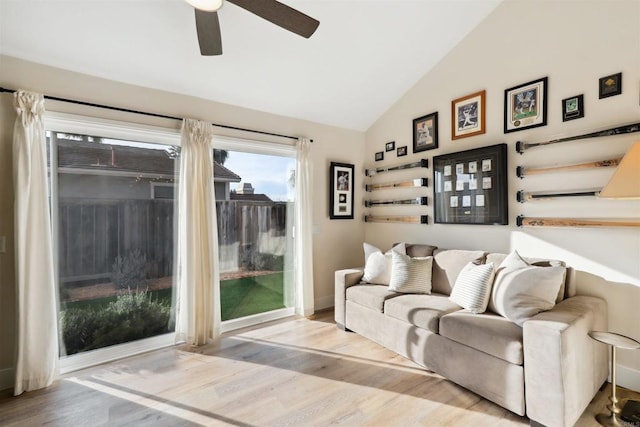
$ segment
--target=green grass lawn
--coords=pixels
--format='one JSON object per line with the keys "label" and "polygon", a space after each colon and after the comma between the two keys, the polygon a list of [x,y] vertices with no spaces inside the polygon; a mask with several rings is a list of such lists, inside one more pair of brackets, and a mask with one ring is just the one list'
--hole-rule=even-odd
{"label": "green grass lawn", "polygon": [[274,310],[284,308],[283,283],[283,272],[279,272],[271,274],[221,281],[221,306],[222,308],[221,317],[223,321]]}
{"label": "green grass lawn", "polygon": [[[221,317],[223,321],[274,310],[284,308],[283,285],[283,272],[272,273],[274,274],[221,281],[220,287],[222,312]],[[77,308],[79,309],[105,307],[111,302],[116,300],[115,296],[102,298],[63,303],[62,309]],[[171,307],[172,288],[147,292],[152,299]]]}

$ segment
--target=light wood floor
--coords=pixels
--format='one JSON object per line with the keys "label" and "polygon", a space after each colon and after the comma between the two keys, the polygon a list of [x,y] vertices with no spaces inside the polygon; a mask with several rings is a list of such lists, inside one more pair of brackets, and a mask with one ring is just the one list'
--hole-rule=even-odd
{"label": "light wood floor", "polygon": [[[107,425],[164,426],[221,425],[245,426],[323,426],[334,424],[353,426],[526,426],[529,422],[434,374],[421,369],[409,361],[356,334],[340,331],[334,326],[332,312],[325,312],[312,319],[290,319],[225,335],[218,343],[197,349],[179,347],[160,350],[66,375],[48,389],[0,399],[0,426],[102,426]],[[604,409],[609,388],[598,394],[579,422],[578,426],[597,426],[593,416]],[[623,396],[631,393],[623,389],[619,394]]]}

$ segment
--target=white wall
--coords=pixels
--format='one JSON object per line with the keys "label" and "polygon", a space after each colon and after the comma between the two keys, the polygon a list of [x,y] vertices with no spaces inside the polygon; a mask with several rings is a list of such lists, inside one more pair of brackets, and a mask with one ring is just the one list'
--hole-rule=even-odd
{"label": "white wall", "polygon": [[[331,161],[354,163],[357,170],[361,171],[365,140],[363,133],[213,102],[197,98],[124,84],[45,66],[0,55],[0,86],[32,90],[56,96],[180,117],[193,117],[217,123],[266,131],[281,134],[313,138],[312,161],[314,185],[313,200],[313,217],[316,233],[313,240],[314,260],[314,275],[316,308],[324,308],[333,305],[334,271],[360,264],[362,256],[361,244],[364,234],[364,224],[357,220],[330,221],[328,216],[329,178],[328,169]],[[11,94],[0,94],[0,236],[7,236],[7,253],[0,253],[0,390],[10,383],[15,347],[15,310],[13,230],[12,154],[11,149],[13,124],[15,120]],[[169,127],[181,125],[174,121],[56,102],[46,101],[46,110],[57,111]],[[218,134],[256,139],[256,134],[222,131]],[[357,218],[363,214],[358,204],[355,213]]]}
{"label": "white wall", "polygon": [[[383,150],[386,142],[396,140],[396,146],[408,145],[410,154],[400,159],[385,153],[385,160],[375,166],[402,163],[420,158],[430,158],[430,166],[425,175],[432,179],[431,156],[506,142],[508,147],[509,226],[485,226],[433,224],[432,187],[426,190],[430,206],[426,208],[376,208],[371,214],[428,212],[430,225],[366,224],[365,239],[384,248],[397,241],[423,242],[450,248],[464,248],[506,252],[516,249],[525,255],[547,256],[562,259],[577,270],[578,293],[602,296],[609,303],[609,330],[640,339],[640,228],[617,229],[611,228],[516,228],[515,216],[598,218],[640,217],[640,201],[605,200],[590,198],[576,198],[518,204],[515,198],[516,190],[536,191],[577,190],[604,187],[613,169],[558,173],[518,179],[515,174],[516,165],[533,166],[557,165],[613,158],[623,153],[636,141],[640,141],[640,133],[560,144],[531,150],[523,155],[515,153],[516,140],[538,142],[587,132],[640,120],[640,4],[637,0],[617,1],[507,1],[499,7],[375,123],[367,132],[365,166],[373,165],[374,152]],[[505,89],[548,75],[548,126],[503,134],[503,102]],[[485,89],[487,93],[487,134],[451,141],[451,100]],[[439,112],[439,149],[412,154],[412,119],[434,111]],[[640,391],[640,352],[619,351],[620,384]],[[562,123],[561,99],[582,93],[585,101],[585,118]],[[598,100],[598,78],[618,72],[623,72],[623,94]],[[378,192],[375,197],[408,195],[416,192]],[[415,171],[394,174],[393,178],[422,176]],[[437,43],[436,39],[416,43]]]}

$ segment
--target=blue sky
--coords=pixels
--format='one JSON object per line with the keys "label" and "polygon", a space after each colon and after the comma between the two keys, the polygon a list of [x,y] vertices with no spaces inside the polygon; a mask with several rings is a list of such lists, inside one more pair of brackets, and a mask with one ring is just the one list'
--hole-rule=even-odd
{"label": "blue sky", "polygon": [[[229,156],[224,164],[224,166],[242,177],[242,183],[247,182],[251,183],[257,193],[265,194],[275,201],[280,201],[293,200],[293,189],[289,187],[288,183],[290,171],[295,169],[296,160],[293,158],[255,154],[233,151],[229,151]],[[238,184],[231,183],[231,190],[237,188]]]}

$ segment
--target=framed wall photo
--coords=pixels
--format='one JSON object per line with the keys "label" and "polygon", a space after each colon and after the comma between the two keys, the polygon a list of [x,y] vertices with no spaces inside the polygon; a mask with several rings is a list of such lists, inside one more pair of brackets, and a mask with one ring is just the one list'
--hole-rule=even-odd
{"label": "framed wall photo", "polygon": [[432,113],[413,120],[413,151],[414,153],[438,148],[438,112]]}
{"label": "framed wall photo", "polygon": [[393,151],[395,148],[395,141],[390,141],[392,142],[387,142],[385,145],[385,151],[388,152]]}
{"label": "framed wall photo", "polygon": [[599,79],[599,99],[601,99],[622,94],[622,73],[617,73],[607,76],[603,77]]}
{"label": "framed wall photo", "polygon": [[384,152],[382,151],[375,153],[375,161],[382,161],[384,158]]}
{"label": "framed wall photo", "polygon": [[354,202],[354,164],[331,162],[330,167],[330,201],[329,205],[330,209],[329,215],[331,219],[354,219],[354,214],[353,210]]}
{"label": "framed wall photo", "polygon": [[505,90],[504,109],[504,133],[512,132],[535,127],[544,126],[547,124],[547,83],[548,77],[543,78],[519,85]]}
{"label": "framed wall photo", "polygon": [[397,147],[397,157],[406,156],[407,154],[407,146]]}
{"label": "framed wall photo", "polygon": [[485,122],[485,101],[486,91],[483,90],[452,101],[451,106],[452,111],[451,136],[453,140],[477,135],[486,133]]}
{"label": "framed wall photo", "polygon": [[434,209],[435,223],[450,224],[469,224],[508,225],[507,180],[507,145],[503,143],[486,147],[437,156],[433,157],[434,189]]}
{"label": "framed wall photo", "polygon": [[583,94],[573,96],[562,100],[563,121],[567,121],[576,119],[584,117],[584,109]]}

